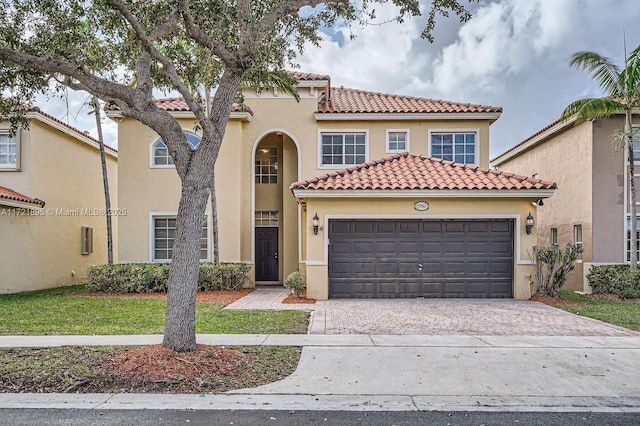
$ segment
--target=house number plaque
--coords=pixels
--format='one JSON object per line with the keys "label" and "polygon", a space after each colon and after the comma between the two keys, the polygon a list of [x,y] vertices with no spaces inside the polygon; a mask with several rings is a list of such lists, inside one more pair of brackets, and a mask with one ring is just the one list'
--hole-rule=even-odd
{"label": "house number plaque", "polygon": [[419,201],[414,203],[414,209],[417,211],[424,211],[428,210],[429,206],[429,203],[425,201]]}

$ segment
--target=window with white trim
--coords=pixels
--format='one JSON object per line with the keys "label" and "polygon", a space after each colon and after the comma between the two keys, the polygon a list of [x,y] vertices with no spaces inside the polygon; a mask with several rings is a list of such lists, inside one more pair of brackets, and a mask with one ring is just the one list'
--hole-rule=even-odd
{"label": "window with white trim", "polygon": [[335,133],[323,132],[321,135],[321,166],[341,166],[362,164],[366,162],[366,132]]}
{"label": "window with white trim", "polygon": [[18,151],[18,139],[16,135],[11,136],[8,132],[0,132],[0,169],[17,169],[19,166],[18,162],[19,158]]}
{"label": "window with white trim", "polygon": [[409,151],[409,130],[402,130],[388,129],[386,132],[386,152],[391,153]]}
{"label": "window with white trim", "polygon": [[[577,247],[582,248],[583,246],[582,226],[583,225],[579,224],[578,225],[574,225],[574,243]],[[582,253],[580,253],[577,259],[580,260],[582,259]]]}
{"label": "window with white trim", "polygon": [[551,228],[550,229],[550,244],[553,246],[557,246],[558,244],[558,229],[555,227]]}
{"label": "window with white trim", "polygon": [[[154,261],[168,261],[172,259],[173,247],[176,230],[176,216],[154,216],[152,219],[153,223],[152,250]],[[205,217],[203,224],[200,243],[200,260],[208,260],[208,242],[207,221]]]}
{"label": "window with white trim", "polygon": [[455,132],[433,132],[430,136],[430,152],[432,157],[440,158],[446,160],[464,164],[477,164],[477,150],[476,143],[477,137],[475,132],[453,133]]}
{"label": "window with white trim", "polygon": [[81,255],[88,255],[93,253],[93,228],[89,227],[81,227]]}
{"label": "window with white trim", "polygon": [[255,227],[277,227],[279,224],[279,211],[255,211]]}
{"label": "window with white trim", "polygon": [[[631,229],[630,216],[627,216],[626,223],[626,251],[625,249],[626,255],[626,261],[629,262],[631,261]],[[636,258],[640,260],[640,216],[638,216],[636,220],[636,251],[637,255]]]}
{"label": "window with white trim", "polygon": [[278,153],[276,147],[263,147],[265,148],[260,148],[256,151],[255,160],[255,183],[260,184],[278,184]]}
{"label": "window with white trim", "polygon": [[[162,139],[158,139],[152,146],[152,162],[153,166],[173,166],[174,164],[172,157],[171,157],[167,146]],[[201,139],[198,135],[188,132],[184,132],[187,142],[192,150],[194,150],[199,146]]]}

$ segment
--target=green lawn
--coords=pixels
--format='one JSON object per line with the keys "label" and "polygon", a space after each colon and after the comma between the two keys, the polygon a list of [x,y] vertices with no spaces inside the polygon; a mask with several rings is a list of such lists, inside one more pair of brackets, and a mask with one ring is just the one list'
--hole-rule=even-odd
{"label": "green lawn", "polygon": [[[0,335],[39,335],[94,334],[98,335],[113,334],[163,334],[166,301],[159,299],[114,298],[104,297],[68,297],[72,293],[84,291],[84,287],[76,286],[33,292],[0,296]],[[300,311],[273,311],[269,310],[237,311],[222,310],[225,304],[211,303],[197,303],[196,332],[206,334],[251,334],[274,333],[285,334],[306,333],[308,322],[308,314]]]}
{"label": "green lawn", "polygon": [[555,307],[580,315],[600,320],[605,322],[635,330],[640,332],[640,303],[636,300],[631,300],[613,301],[592,299],[584,297],[572,291],[561,291],[561,299],[583,302],[587,304],[579,306],[575,305],[559,304]]}

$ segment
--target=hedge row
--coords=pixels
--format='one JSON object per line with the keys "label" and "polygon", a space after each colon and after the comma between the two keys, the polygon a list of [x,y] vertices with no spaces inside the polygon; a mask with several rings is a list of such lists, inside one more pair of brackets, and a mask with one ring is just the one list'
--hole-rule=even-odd
{"label": "hedge row", "polygon": [[640,297],[640,269],[632,270],[628,264],[617,264],[615,265],[604,265],[592,266],[587,278],[594,293],[598,294],[605,293],[615,294],[622,297],[629,298],[636,298]]}
{"label": "hedge row", "polygon": [[[87,286],[87,290],[110,293],[144,293],[167,292],[170,263],[125,263],[127,264],[97,265],[88,268],[88,274],[89,282]],[[198,291],[225,290],[240,290],[246,281],[250,269],[249,265],[242,263],[222,263],[218,265],[211,263],[201,263],[198,280]]]}

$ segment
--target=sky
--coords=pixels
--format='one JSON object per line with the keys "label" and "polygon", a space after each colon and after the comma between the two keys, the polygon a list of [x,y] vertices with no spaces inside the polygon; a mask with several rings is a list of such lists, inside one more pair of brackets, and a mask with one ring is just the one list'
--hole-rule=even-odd
{"label": "sky", "polygon": [[[381,92],[503,107],[503,114],[490,128],[490,156],[494,157],[555,120],[570,102],[585,97],[602,96],[602,92],[586,71],[568,67],[570,55],[578,51],[594,51],[623,65],[625,36],[628,52],[640,44],[640,0],[481,0],[468,6],[473,10],[473,19],[461,25],[455,17],[438,19],[432,44],[419,37],[427,18],[414,18],[399,24],[337,26],[328,31],[319,47],[308,46],[297,61],[302,71],[331,75],[332,85]],[[95,136],[95,119],[81,106],[88,96],[71,93],[66,102],[41,99],[38,105],[45,111],[82,130],[88,130]],[[117,146],[116,124],[106,118],[104,122],[105,139],[110,145]],[[390,5],[375,6],[380,23],[394,16],[395,9]],[[355,34],[357,38],[350,40],[349,33]]]}

